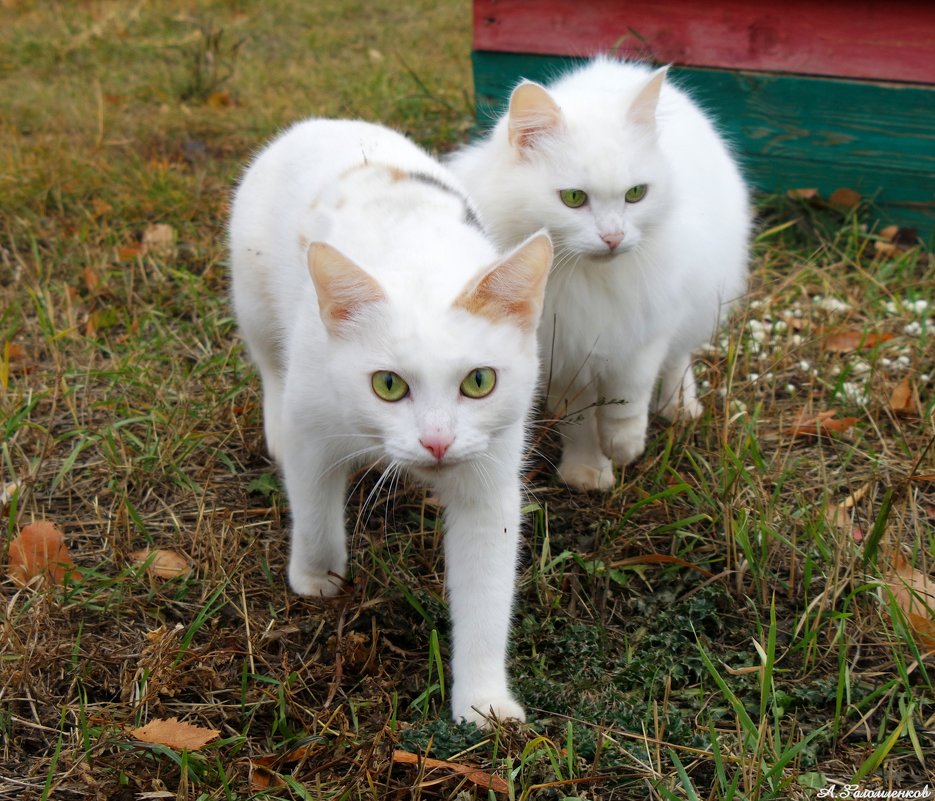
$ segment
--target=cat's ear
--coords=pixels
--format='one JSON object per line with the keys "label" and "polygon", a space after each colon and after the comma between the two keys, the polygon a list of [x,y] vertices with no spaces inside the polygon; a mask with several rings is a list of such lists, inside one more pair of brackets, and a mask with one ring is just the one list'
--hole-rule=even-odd
{"label": "cat's ear", "polygon": [[660,93],[668,71],[668,66],[664,66],[654,72],[639,93],[631,105],[627,113],[628,120],[633,123],[655,129],[656,123],[656,112]]}
{"label": "cat's ear", "polygon": [[491,267],[481,272],[456,299],[454,306],[496,322],[510,322],[527,331],[534,331],[541,315],[547,278],[552,264],[553,250],[551,240],[546,231],[540,231],[529,238]]}
{"label": "cat's ear", "polygon": [[536,137],[558,129],[562,122],[562,115],[559,107],[545,88],[539,84],[531,81],[523,81],[514,90],[510,99],[508,118],[509,143],[521,151],[534,146]]}
{"label": "cat's ear", "polygon": [[385,299],[385,293],[381,287],[372,277],[339,251],[326,243],[316,242],[309,246],[307,258],[309,272],[316,288],[321,318],[330,334],[340,336],[349,321],[353,320],[365,306]]}

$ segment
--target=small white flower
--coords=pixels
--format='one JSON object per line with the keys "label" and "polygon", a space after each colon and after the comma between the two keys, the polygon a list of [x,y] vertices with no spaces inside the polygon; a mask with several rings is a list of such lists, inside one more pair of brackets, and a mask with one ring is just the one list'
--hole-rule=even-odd
{"label": "small white flower", "polygon": [[922,331],[922,325],[917,321],[913,321],[904,326],[903,332],[907,336],[915,337],[921,335]]}
{"label": "small white flower", "polygon": [[800,361],[798,366],[800,370],[806,372],[811,369],[811,365],[809,361],[804,359]]}
{"label": "small white flower", "polygon": [[752,372],[748,374],[748,380],[751,382],[756,382],[759,380],[760,376],[758,373]]}
{"label": "small white flower", "polygon": [[862,386],[851,382],[844,382],[841,386],[839,393],[848,401],[862,406],[867,404],[868,398]]}
{"label": "small white flower", "polygon": [[921,316],[925,313],[929,306],[928,301],[923,299],[920,299],[913,301],[909,304],[911,308],[917,315]]}
{"label": "small white flower", "polygon": [[800,346],[803,341],[803,337],[798,334],[794,334],[791,339],[792,345],[795,346]]}
{"label": "small white flower", "polygon": [[843,312],[850,309],[850,305],[845,302],[834,298],[830,297],[821,300],[818,304],[823,310],[832,313]]}
{"label": "small white flower", "polygon": [[909,367],[911,363],[911,358],[905,354],[897,356],[896,363],[904,367]]}
{"label": "small white flower", "polygon": [[867,362],[860,359],[857,359],[853,361],[851,366],[854,373],[860,375],[865,374],[871,371],[871,366]]}
{"label": "small white flower", "polygon": [[785,386],[786,393],[791,394],[795,394],[797,390],[797,388],[795,384],[790,383]]}
{"label": "small white flower", "polygon": [[773,331],[777,333],[785,333],[788,329],[788,324],[782,320],[777,320],[773,325]]}
{"label": "small white flower", "polygon": [[755,310],[762,308],[767,305],[765,301],[761,300],[754,300],[749,303],[749,308]]}

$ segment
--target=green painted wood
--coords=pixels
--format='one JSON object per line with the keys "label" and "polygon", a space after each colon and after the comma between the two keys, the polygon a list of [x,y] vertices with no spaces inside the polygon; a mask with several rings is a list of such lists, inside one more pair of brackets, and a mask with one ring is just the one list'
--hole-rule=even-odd
{"label": "green painted wood", "polygon": [[[748,179],[760,190],[779,193],[791,188],[815,187],[826,196],[839,187],[849,187],[876,201],[885,220],[916,227],[929,240],[935,231],[935,86],[891,84],[760,73],[677,67],[672,69],[673,78],[706,108],[735,146]],[[553,56],[477,51],[473,54],[478,126],[484,130],[503,110],[510,91],[521,77],[546,82],[580,60]]]}

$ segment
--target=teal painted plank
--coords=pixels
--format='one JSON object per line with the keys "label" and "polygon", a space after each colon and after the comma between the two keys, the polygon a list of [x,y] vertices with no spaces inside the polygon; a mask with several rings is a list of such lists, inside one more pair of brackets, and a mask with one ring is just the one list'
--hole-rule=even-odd
{"label": "teal painted plank", "polygon": [[[927,239],[935,230],[935,87],[691,68],[673,68],[672,77],[706,108],[735,146],[749,180],[762,191],[781,192],[791,188],[816,187],[826,196],[839,187],[850,187],[877,201],[885,219],[918,227]],[[580,60],[562,57],[476,51],[473,57],[479,128],[487,127],[503,109],[509,93],[520,77],[546,82]]]}

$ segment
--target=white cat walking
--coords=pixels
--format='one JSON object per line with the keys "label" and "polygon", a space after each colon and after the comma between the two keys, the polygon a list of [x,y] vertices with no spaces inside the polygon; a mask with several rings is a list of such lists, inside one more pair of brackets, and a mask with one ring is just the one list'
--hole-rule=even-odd
{"label": "white cat walking", "polygon": [[347,565],[344,512],[347,477],[357,466],[383,460],[390,470],[404,470],[429,483],[444,505],[446,577],[453,628],[453,717],[482,723],[485,716],[523,719],[524,712],[512,696],[507,683],[506,658],[520,522],[520,471],[528,416],[538,375],[536,335],[552,253],[548,236],[539,232],[502,258],[482,230],[456,178],[401,134],[364,122],[311,120],[295,125],[268,146],[249,167],[235,195],[230,225],[233,300],[240,329],[263,380],[265,429],[270,451],[281,465],[291,509],[292,531],[289,582],[302,595],[330,596],[339,592]]}
{"label": "white cat walking", "polygon": [[512,94],[509,111],[486,138],[457,152],[450,165],[478,204],[484,223],[500,246],[510,246],[544,225],[553,237],[556,256],[539,333],[550,409],[575,419],[563,427],[564,447],[559,473],[569,485],[583,489],[609,489],[614,481],[611,461],[624,466],[644,451],[650,407],[667,417],[697,417],[701,412],[691,365],[691,352],[710,338],[730,305],[745,290],[750,222],[749,195],[732,156],[709,120],[690,98],[665,80],[666,72],[600,57],[546,87],[526,80]]}

